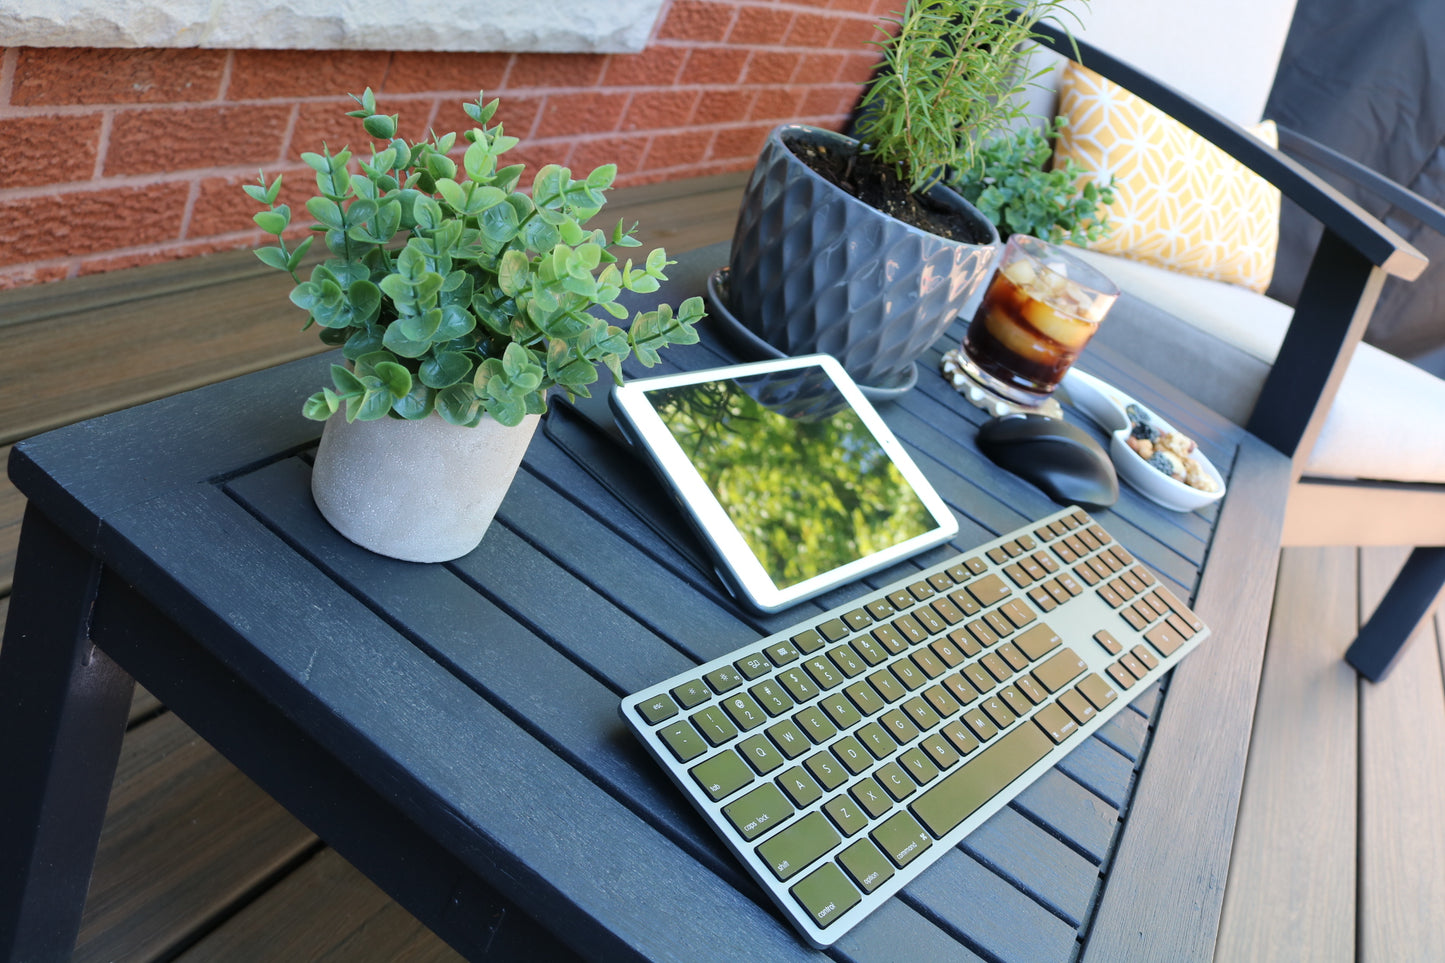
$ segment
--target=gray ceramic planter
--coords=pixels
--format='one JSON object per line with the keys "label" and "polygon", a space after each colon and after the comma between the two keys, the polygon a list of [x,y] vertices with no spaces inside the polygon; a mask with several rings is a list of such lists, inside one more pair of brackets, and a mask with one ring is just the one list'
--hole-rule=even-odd
{"label": "gray ceramic planter", "polygon": [[966,245],[911,226],[878,211],[827,181],[795,156],[786,142],[810,141],[840,152],[855,150],[858,142],[831,131],[796,125],[775,128],[766,141],[744,195],[729,257],[729,299],[738,323],[789,356],[823,351],[836,357],[859,384],[882,388],[908,383],[914,362],[937,340],[955,317],[976,307],[997,252],[996,228],[973,207],[948,188],[936,187],[930,198],[972,217],[990,243]]}

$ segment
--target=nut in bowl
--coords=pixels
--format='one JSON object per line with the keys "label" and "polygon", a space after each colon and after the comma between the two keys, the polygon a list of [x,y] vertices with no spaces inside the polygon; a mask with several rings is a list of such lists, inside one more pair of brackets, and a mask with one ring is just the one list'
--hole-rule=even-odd
{"label": "nut in bowl", "polygon": [[1071,401],[1100,426],[1111,432],[1110,453],[1120,476],[1132,487],[1158,504],[1176,511],[1194,511],[1223,497],[1225,485],[1220,473],[1194,442],[1156,414],[1108,384],[1077,369],[1072,369],[1061,383]]}

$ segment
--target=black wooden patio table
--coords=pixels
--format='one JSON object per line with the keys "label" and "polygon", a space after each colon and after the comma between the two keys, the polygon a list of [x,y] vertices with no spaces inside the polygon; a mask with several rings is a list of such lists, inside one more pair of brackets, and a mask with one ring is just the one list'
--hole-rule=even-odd
{"label": "black wooden patio table", "polygon": [[[641,467],[565,404],[554,404],[481,547],[453,564],[423,565],[387,560],[350,545],[321,519],[308,496],[309,464],[321,426],[300,417],[300,401],[323,381],[332,356],[318,356],[52,432],[15,446],[9,472],[29,500],[0,669],[0,956],[21,960],[66,958],[73,944],[135,679],[463,955],[481,957],[493,938],[498,908],[516,907],[529,919],[515,929],[536,959],[565,947],[586,959],[815,959],[625,730],[616,710],[620,697],[866,591],[861,584],[775,616],[757,617],[734,604],[699,561],[674,510]],[[1210,959],[1222,901],[1272,592],[1289,467],[1285,457],[1171,390],[1165,380],[1097,347],[1079,365],[1135,396],[1201,443],[1231,487],[1222,504],[1188,515],[1163,510],[1126,488],[1118,505],[1096,517],[1215,629],[1207,646],[829,951],[836,960]],[[1055,510],[1041,491],[998,469],[976,450],[974,430],[986,419],[938,375],[939,356],[962,336],[960,321],[922,362],[918,387],[879,410],[960,518],[955,544],[866,580],[875,586]],[[726,251],[711,247],[682,258],[660,296],[672,303],[699,291]],[[667,353],[664,367],[705,367],[736,360],[724,343],[707,331],[701,344]],[[1155,310],[1125,296],[1115,311]],[[1067,417],[1103,438],[1075,409]]]}

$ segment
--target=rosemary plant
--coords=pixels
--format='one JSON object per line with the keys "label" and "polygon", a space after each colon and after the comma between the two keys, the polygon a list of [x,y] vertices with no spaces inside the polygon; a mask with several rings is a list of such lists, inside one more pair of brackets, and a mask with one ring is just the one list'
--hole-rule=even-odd
{"label": "rosemary plant", "polygon": [[914,193],[921,193],[945,177],[946,170],[972,167],[980,146],[991,134],[1014,124],[1025,113],[1021,95],[1039,75],[1026,73],[1025,59],[1039,21],[1056,23],[1066,13],[1068,0],[910,0],[903,12],[883,20],[894,28],[879,27],[887,36],[876,42],[883,52],[883,67],[868,85],[861,104],[857,135],[865,151],[892,168]]}

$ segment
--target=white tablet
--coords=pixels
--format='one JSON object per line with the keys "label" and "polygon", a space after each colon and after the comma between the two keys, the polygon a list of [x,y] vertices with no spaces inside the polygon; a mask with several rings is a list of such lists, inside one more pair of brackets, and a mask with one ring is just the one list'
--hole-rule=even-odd
{"label": "white tablet", "polygon": [[956,519],[855,384],[832,356],[814,355],[635,380],[613,389],[611,402],[621,432],[651,462],[711,551],[720,577],[735,596],[763,612],[775,612],[950,539],[958,532]]}

